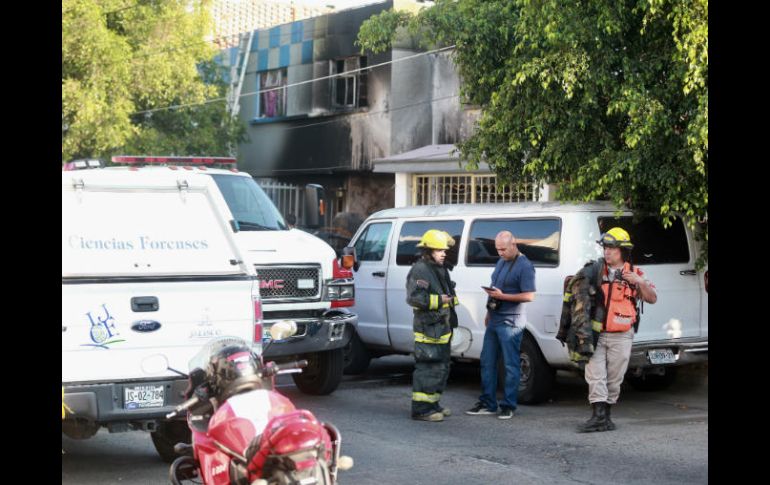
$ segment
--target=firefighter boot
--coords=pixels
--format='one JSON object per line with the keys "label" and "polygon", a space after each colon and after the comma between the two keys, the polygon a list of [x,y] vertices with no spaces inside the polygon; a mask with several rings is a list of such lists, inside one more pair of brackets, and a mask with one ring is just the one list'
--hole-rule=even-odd
{"label": "firefighter boot", "polygon": [[593,413],[590,419],[578,427],[577,431],[580,433],[599,431],[605,431],[608,429],[607,422],[606,408],[607,404],[606,402],[599,402],[595,403],[592,403]]}
{"label": "firefighter boot", "polygon": [[443,414],[443,416],[447,417],[451,416],[451,409],[447,407],[442,407],[439,403],[437,411]]}
{"label": "firefighter boot", "polygon": [[606,403],[606,414],[607,430],[615,430],[616,428],[615,424],[611,421],[611,410],[612,404]]}
{"label": "firefighter boot", "polygon": [[433,422],[439,422],[444,420],[444,414],[440,412],[436,411],[431,411],[424,414],[412,414],[412,419]]}

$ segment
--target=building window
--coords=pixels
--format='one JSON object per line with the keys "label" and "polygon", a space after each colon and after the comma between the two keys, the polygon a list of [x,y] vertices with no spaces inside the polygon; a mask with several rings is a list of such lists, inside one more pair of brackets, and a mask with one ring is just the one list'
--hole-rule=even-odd
{"label": "building window", "polygon": [[357,71],[368,66],[366,56],[356,56],[343,59],[330,60],[331,65],[330,72],[332,75],[349,72],[349,75],[344,75],[332,78],[332,106],[336,109],[348,109],[368,106],[368,97],[367,82],[368,78],[367,71]]}
{"label": "building window", "polygon": [[264,118],[281,117],[286,116],[287,69],[283,68],[259,73],[257,77],[258,83],[257,89],[261,92],[258,96],[258,118]]}
{"label": "building window", "polygon": [[414,175],[412,190],[412,200],[414,205],[457,204],[480,203],[502,203],[539,200],[539,189],[536,184],[529,182],[513,185],[509,184],[497,185],[497,175],[491,174],[432,175]]}

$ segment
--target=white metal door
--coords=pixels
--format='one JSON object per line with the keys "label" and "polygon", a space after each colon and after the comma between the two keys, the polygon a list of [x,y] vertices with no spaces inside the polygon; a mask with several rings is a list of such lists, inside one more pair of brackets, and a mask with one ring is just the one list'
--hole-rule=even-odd
{"label": "white metal door", "polygon": [[386,304],[386,283],[388,275],[387,262],[389,258],[389,243],[393,225],[392,221],[377,221],[366,226],[352,244],[355,248],[357,259],[360,264],[358,269],[354,274],[356,296],[355,305],[351,310],[358,315],[358,324],[357,331],[361,339],[368,344],[390,346],[387,328],[388,318]]}

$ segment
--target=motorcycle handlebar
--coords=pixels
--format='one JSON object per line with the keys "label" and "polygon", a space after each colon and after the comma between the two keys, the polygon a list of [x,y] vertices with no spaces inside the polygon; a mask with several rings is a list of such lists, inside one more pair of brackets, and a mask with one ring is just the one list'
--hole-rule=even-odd
{"label": "motorcycle handlebar", "polygon": [[281,364],[275,364],[274,362],[270,362],[266,367],[262,375],[266,377],[274,376],[281,374],[298,372],[302,368],[307,367],[309,361],[305,360],[298,361]]}
{"label": "motorcycle handlebar", "polygon": [[301,361],[290,362],[290,363],[275,365],[278,372],[287,370],[296,369],[300,369],[308,366],[308,360],[299,360]]}
{"label": "motorcycle handlebar", "polygon": [[177,406],[174,411],[166,415],[166,419],[170,419],[176,416],[180,413],[190,408],[199,402],[201,400],[196,396],[191,397],[191,398]]}

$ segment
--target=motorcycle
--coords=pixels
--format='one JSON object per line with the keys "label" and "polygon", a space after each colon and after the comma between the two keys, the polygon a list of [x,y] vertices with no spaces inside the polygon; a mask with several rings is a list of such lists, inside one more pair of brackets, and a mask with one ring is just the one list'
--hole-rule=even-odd
{"label": "motorcycle", "polygon": [[[200,479],[206,485],[335,485],[338,471],[350,469],[354,463],[350,457],[341,456],[341,436],[336,427],[329,423],[321,422],[308,410],[295,408],[291,401],[274,389],[275,375],[300,372],[307,360],[278,365],[273,362],[264,363],[260,355],[254,353],[248,343],[236,337],[217,337],[206,344],[190,362],[189,383],[184,402],[165,417],[170,420],[186,412],[187,423],[192,433],[192,444],[179,443],[173,448],[180,456],[169,467],[169,480],[175,485],[187,480]],[[275,323],[271,329],[272,341],[285,339],[296,332],[296,323],[288,321]]]}

